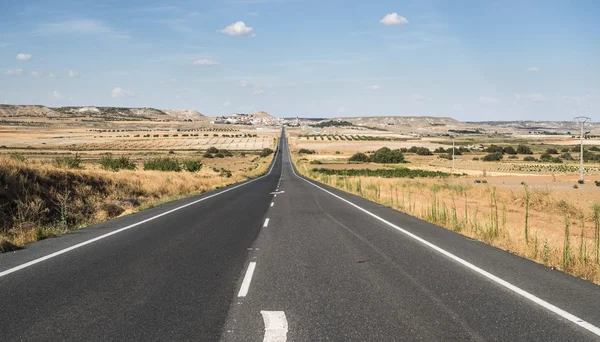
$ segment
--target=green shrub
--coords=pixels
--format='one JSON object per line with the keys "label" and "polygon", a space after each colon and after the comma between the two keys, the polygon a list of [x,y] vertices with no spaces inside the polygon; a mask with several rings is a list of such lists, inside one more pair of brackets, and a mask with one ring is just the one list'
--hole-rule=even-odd
{"label": "green shrub", "polygon": [[144,162],[144,170],[168,171],[180,172],[181,168],[178,161],[176,159],[166,158],[155,158]]}
{"label": "green shrub", "polygon": [[311,159],[310,164],[324,164],[319,160],[312,160]]}
{"label": "green shrub", "polygon": [[503,147],[501,146],[495,145],[493,144],[491,145],[483,151],[485,152],[492,153],[503,153],[504,151]]}
{"label": "green shrub", "polygon": [[579,185],[580,184],[584,184],[584,180],[581,180],[581,179],[577,181]]}
{"label": "green shrub", "polygon": [[225,156],[224,154],[219,152],[220,153],[216,153],[214,156],[214,157],[219,158],[224,158]]}
{"label": "green shrub", "polygon": [[511,146],[506,146],[508,147],[504,147],[503,152],[506,154],[513,155],[517,154],[517,151]]}
{"label": "green shrub", "polygon": [[429,149],[424,147],[419,147],[413,146],[407,150],[407,152],[414,153],[418,155],[426,156],[428,155],[432,155],[432,153]]}
{"label": "green shrub", "polygon": [[473,157],[472,160],[474,161],[478,161],[481,159],[478,157]]}
{"label": "green shrub", "polygon": [[568,152],[564,152],[566,153],[561,154],[560,158],[564,159],[565,160],[574,160],[574,159],[570,153]]}
{"label": "green shrub", "polygon": [[220,175],[221,177],[225,177],[230,178],[232,176],[232,172],[229,170],[222,168],[220,170]]}
{"label": "green shrub", "polygon": [[271,149],[269,148],[265,148],[261,151],[260,156],[261,157],[266,157],[274,153],[275,152]]}
{"label": "green shrub", "polygon": [[73,157],[69,156],[61,157],[57,157],[53,160],[53,164],[54,166],[59,168],[74,169],[78,169],[82,168],[82,161],[81,157],[77,154]]}
{"label": "green shrub", "polygon": [[366,154],[359,152],[357,152],[349,158],[349,161],[356,162],[369,162],[369,156],[366,155]]}
{"label": "green shrub", "polygon": [[175,151],[173,150],[169,150],[168,154],[175,154]]}
{"label": "green shrub", "polygon": [[198,172],[201,168],[203,164],[200,161],[196,160],[184,160],[182,164],[184,170],[188,171],[189,172]]}
{"label": "green shrub", "polygon": [[299,154],[314,154],[317,153],[313,150],[305,149],[303,148],[298,151]]}
{"label": "green shrub", "polygon": [[453,159],[453,158],[452,154],[446,153],[442,154],[440,154],[439,157],[440,158],[451,160]]}
{"label": "green shrub", "polygon": [[100,162],[101,168],[108,171],[112,171],[116,172],[122,169],[131,170],[135,170],[137,166],[134,162],[129,159],[129,157],[123,156],[118,158],[114,158],[110,156],[103,156]]}
{"label": "green shrub", "polygon": [[222,150],[218,151],[226,157],[230,157],[233,156],[232,152],[228,150],[224,149],[220,149]]}
{"label": "green shrub", "polygon": [[560,150],[562,151],[560,152],[566,153],[571,152],[569,148],[564,148]]}
{"label": "green shrub", "polygon": [[527,156],[523,158],[523,161],[533,162],[538,161],[535,157],[531,156]]}
{"label": "green shrub", "polygon": [[534,153],[532,151],[528,146],[520,144],[522,145],[518,145],[517,149],[517,153],[520,154],[528,154],[530,155]]}
{"label": "green shrub", "polygon": [[516,155],[510,155],[509,154],[508,159],[518,159],[520,158]]}
{"label": "green shrub", "polygon": [[218,153],[219,151],[220,150],[215,147],[209,147],[206,152],[208,153],[215,154],[213,153]]}
{"label": "green shrub", "polygon": [[213,158],[215,157],[211,154],[207,152],[208,153],[204,153],[203,157],[206,158]]}
{"label": "green shrub", "polygon": [[439,147],[435,149],[434,152],[435,153],[446,153],[446,151],[443,147]]}
{"label": "green shrub", "polygon": [[503,155],[502,152],[494,152],[496,153],[491,153],[483,157],[482,161],[500,161],[503,159]]}
{"label": "green shrub", "polygon": [[546,151],[547,154],[557,154],[559,153],[557,149],[553,148],[548,148]]}
{"label": "green shrub", "polygon": [[370,157],[370,161],[376,163],[402,163],[405,161],[404,156],[400,150],[391,150],[387,147],[383,147],[378,150]]}
{"label": "green shrub", "polygon": [[451,175],[448,173],[437,171],[428,171],[424,170],[403,168],[385,169],[379,169],[375,170],[367,169],[342,169],[342,170],[322,168],[316,168],[311,171],[327,175],[352,176],[368,176],[388,178],[407,177],[405,178],[428,177],[447,177]]}

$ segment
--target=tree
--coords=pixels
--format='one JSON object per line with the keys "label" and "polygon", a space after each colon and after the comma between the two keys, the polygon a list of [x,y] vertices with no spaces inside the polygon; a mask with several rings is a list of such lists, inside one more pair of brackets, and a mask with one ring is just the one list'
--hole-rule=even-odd
{"label": "tree", "polygon": [[387,147],[383,147],[378,150],[370,157],[370,161],[377,163],[400,163],[404,162],[404,156],[400,150],[391,150]]}
{"label": "tree", "polygon": [[521,144],[522,145],[518,145],[517,149],[517,153],[520,154],[529,154],[529,155],[533,154],[533,153],[529,147]]}
{"label": "tree", "polygon": [[349,158],[349,161],[356,162],[369,162],[369,156],[366,155],[366,154],[359,152],[357,153],[356,153]]}
{"label": "tree", "polygon": [[508,154],[513,155],[517,154],[517,152],[512,146],[508,146],[503,149],[504,154],[505,153]]}
{"label": "tree", "polygon": [[503,159],[503,154],[500,152],[494,152],[496,153],[491,153],[483,157],[483,161],[499,161]]}

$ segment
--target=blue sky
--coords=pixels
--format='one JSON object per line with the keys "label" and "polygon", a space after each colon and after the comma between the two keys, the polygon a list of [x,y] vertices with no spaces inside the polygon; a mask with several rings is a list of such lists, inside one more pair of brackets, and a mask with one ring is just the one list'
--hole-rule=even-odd
{"label": "blue sky", "polygon": [[139,106],[174,109],[195,109],[210,116],[264,110],[278,116],[326,117],[380,115],[416,115],[449,116],[464,120],[568,120],[577,115],[587,115],[598,121],[600,102],[600,25],[597,19],[600,8],[599,1],[507,0],[434,1],[250,0],[216,0],[160,2],[140,1],[41,0],[37,1],[3,1],[0,5],[0,102],[13,104]]}

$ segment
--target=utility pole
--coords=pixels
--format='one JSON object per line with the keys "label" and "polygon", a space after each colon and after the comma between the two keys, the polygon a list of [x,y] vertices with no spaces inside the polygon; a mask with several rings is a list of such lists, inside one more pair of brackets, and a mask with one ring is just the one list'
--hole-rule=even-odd
{"label": "utility pole", "polygon": [[583,156],[584,148],[583,150],[584,129],[584,124],[589,121],[591,120],[591,118],[583,116],[578,116],[580,117],[575,117],[574,120],[575,121],[580,123],[580,176],[580,182],[583,182],[583,176],[584,172],[583,163]]}

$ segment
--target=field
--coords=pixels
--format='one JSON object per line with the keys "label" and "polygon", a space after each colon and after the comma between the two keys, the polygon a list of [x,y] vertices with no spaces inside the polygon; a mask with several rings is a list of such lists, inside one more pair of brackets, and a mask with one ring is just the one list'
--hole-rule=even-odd
{"label": "field", "polygon": [[279,129],[257,129],[247,126],[213,125],[202,122],[185,122],[125,121],[88,124],[70,120],[48,120],[42,125],[29,125],[0,124],[0,217],[0,252],[15,249],[25,244],[173,200],[200,193],[264,174],[273,157],[267,151],[274,148]]}
{"label": "field", "polygon": [[[405,163],[396,164],[367,162],[361,163],[347,161],[355,152],[362,152],[371,155],[379,148],[386,146],[392,149],[409,148],[413,146],[430,148],[432,152],[440,147],[451,148],[453,142],[445,137],[412,139],[404,141],[353,141],[333,140],[324,142],[291,136],[289,145],[295,150],[303,149],[314,150],[314,154],[294,154],[294,160],[301,173],[321,182],[364,197],[514,253],[600,284],[600,186],[600,163],[585,162],[585,183],[579,184],[578,149],[574,149],[577,140],[565,137],[540,138],[514,137],[482,137],[479,142],[472,137],[456,137],[456,146],[469,146],[473,149],[456,156],[454,171],[451,160],[442,158],[442,153],[427,155],[404,152]],[[493,144],[507,146],[527,145],[532,151],[527,155],[517,154],[510,160],[507,153],[501,161],[483,161],[483,157],[490,154],[479,149],[479,143],[486,149]],[[548,150],[556,147],[559,151],[558,158],[562,155],[560,149],[569,148],[573,160],[562,160],[558,163],[540,161]],[[424,177],[413,173],[401,172],[389,179],[389,170],[404,169],[447,172],[454,176]],[[535,158],[534,162],[522,161],[527,156]]]}

